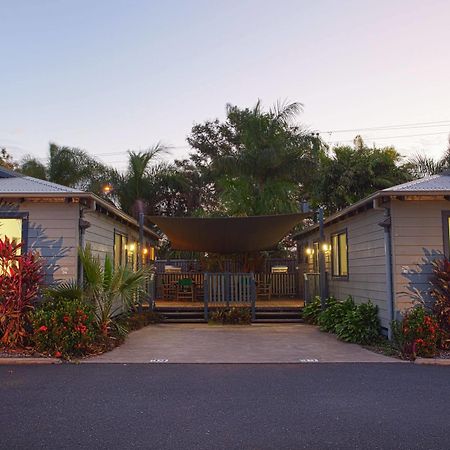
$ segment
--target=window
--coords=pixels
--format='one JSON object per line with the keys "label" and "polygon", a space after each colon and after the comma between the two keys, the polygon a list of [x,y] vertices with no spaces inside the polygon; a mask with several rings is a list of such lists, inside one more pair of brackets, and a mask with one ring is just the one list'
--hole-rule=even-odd
{"label": "window", "polygon": [[444,249],[444,253],[447,258],[450,258],[450,211],[443,211],[442,213],[443,225],[443,237]]}
{"label": "window", "polygon": [[125,265],[127,262],[127,236],[116,231],[114,233],[114,266],[117,267]]}
{"label": "window", "polygon": [[313,272],[315,273],[319,273],[319,242],[313,242]]}
{"label": "window", "polygon": [[28,214],[19,212],[0,212],[0,239],[7,237],[11,240],[15,241],[19,243],[22,242],[24,245],[23,249],[26,249],[27,241],[27,233],[28,229],[27,224]]}
{"label": "window", "polygon": [[348,253],[347,238],[347,234],[346,229],[345,231],[334,234],[331,236],[332,256],[332,273],[333,277],[337,277],[348,278]]}

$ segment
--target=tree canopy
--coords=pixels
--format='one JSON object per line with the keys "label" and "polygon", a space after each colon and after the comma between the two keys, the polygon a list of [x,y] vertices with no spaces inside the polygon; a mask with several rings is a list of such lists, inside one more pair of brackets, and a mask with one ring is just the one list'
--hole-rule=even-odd
{"label": "tree canopy", "polygon": [[316,181],[311,191],[311,201],[314,206],[322,205],[326,207],[327,213],[331,213],[347,206],[379,190],[412,180],[411,165],[402,162],[402,157],[393,147],[375,148],[367,147],[361,138],[357,137],[354,142],[354,146],[336,146],[323,155],[317,168],[317,174]]}
{"label": "tree canopy", "polygon": [[190,167],[197,171],[199,180],[203,180],[204,198],[214,202],[203,210],[230,215],[255,215],[292,212],[298,210],[300,200],[304,191],[314,178],[314,169],[324,152],[324,147],[321,140],[293,122],[301,109],[300,103],[279,104],[267,111],[263,110],[261,103],[257,102],[256,107],[242,109],[232,105],[227,105],[225,122],[215,120],[196,125],[186,140],[194,150],[189,159]]}
{"label": "tree canopy", "polygon": [[[251,108],[241,108],[235,105],[227,105],[225,120],[210,120],[194,125],[186,139],[192,150],[187,158],[170,163],[162,161],[160,156],[169,150],[159,143],[143,151],[128,151],[128,168],[124,171],[119,171],[81,149],[50,143],[47,161],[29,156],[17,164],[5,148],[1,150],[0,165],[36,177],[75,188],[91,191],[114,203],[128,213],[135,216],[140,211],[150,214],[177,216],[212,216],[227,215],[242,216],[283,213],[298,211],[302,202],[307,201],[313,207],[324,206],[328,215],[379,190],[423,176],[438,173],[450,167],[450,143],[446,153],[439,160],[420,155],[406,160],[391,146],[379,148],[368,147],[358,135],[353,146],[336,146],[329,148],[317,133],[311,131],[297,121],[302,110],[301,103],[280,103],[266,110],[259,101]],[[103,189],[106,184],[110,187],[107,192]]]}

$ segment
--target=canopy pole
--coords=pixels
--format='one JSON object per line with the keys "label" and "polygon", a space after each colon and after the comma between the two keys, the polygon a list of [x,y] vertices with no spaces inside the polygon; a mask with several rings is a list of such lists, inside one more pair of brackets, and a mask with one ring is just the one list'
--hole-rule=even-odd
{"label": "canopy pole", "polygon": [[[140,211],[139,216],[139,245],[137,258],[138,268],[139,270],[143,268],[143,260],[144,238],[144,213]],[[142,313],[142,295],[139,291],[138,306],[139,313]]]}
{"label": "canopy pole", "polygon": [[324,211],[322,206],[318,209],[319,217],[319,247],[318,251],[319,265],[319,282],[320,296],[321,308],[323,311],[326,307],[326,268],[324,246],[325,242],[324,225]]}

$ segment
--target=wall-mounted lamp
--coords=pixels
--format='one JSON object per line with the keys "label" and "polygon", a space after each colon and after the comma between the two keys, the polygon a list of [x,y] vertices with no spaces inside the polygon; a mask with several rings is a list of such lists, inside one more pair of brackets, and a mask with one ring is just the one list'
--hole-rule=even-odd
{"label": "wall-mounted lamp", "polygon": [[148,249],[147,248],[143,248],[143,254],[146,255],[148,254]]}
{"label": "wall-mounted lamp", "polygon": [[309,247],[308,246],[305,250],[306,255],[310,256],[314,254],[314,249]]}
{"label": "wall-mounted lamp", "polygon": [[108,183],[106,184],[104,184],[101,189],[104,194],[108,194],[112,193],[113,189],[112,185]]}
{"label": "wall-mounted lamp", "polygon": [[323,243],[322,246],[322,251],[326,253],[330,251],[331,251],[331,245],[326,243]]}
{"label": "wall-mounted lamp", "polygon": [[135,244],[130,244],[128,248],[130,252],[134,252],[135,250]]}

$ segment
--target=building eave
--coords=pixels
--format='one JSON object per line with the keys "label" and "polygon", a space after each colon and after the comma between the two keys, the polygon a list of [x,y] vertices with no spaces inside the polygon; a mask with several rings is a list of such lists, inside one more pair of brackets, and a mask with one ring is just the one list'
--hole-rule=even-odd
{"label": "building eave", "polygon": [[[47,199],[57,198],[58,199],[82,199],[91,200],[118,218],[128,223],[138,229],[139,229],[139,225],[138,221],[113,205],[95,194],[88,192],[47,192],[49,193],[41,192],[10,192],[6,193],[0,193],[0,199]],[[152,230],[146,226],[144,226],[144,233],[156,241],[160,240],[160,236]]]}
{"label": "building eave", "polygon": [[[395,198],[402,199],[406,197],[431,197],[443,198],[450,200],[450,190],[426,190],[422,191],[416,190],[382,190],[375,193],[327,217],[324,221],[324,225],[325,227],[337,221],[355,214],[359,210],[364,208],[364,206],[369,205],[376,201],[380,201],[385,198],[390,199]],[[300,240],[303,237],[319,229],[319,225],[316,224],[297,233],[292,237],[296,240]]]}

